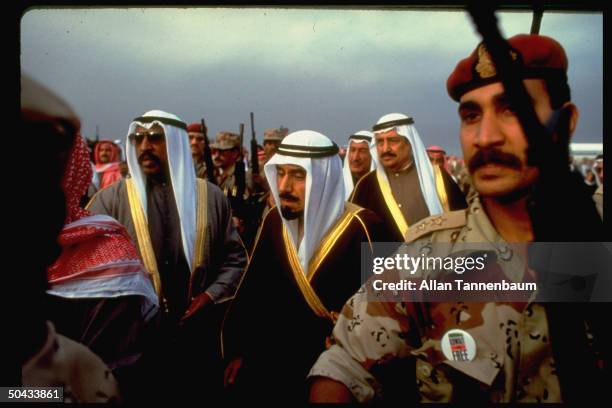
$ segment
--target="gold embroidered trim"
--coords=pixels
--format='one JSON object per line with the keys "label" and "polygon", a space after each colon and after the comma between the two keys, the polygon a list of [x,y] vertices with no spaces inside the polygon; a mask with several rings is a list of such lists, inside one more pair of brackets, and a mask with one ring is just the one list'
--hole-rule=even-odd
{"label": "gold embroidered trim", "polygon": [[333,317],[323,304],[311,286],[304,273],[297,254],[295,247],[287,229],[283,223],[283,238],[287,255],[294,278],[304,298],[309,306],[317,316],[329,319],[333,321]]}
{"label": "gold embroidered trim", "polygon": [[409,229],[408,225],[402,214],[396,201],[392,193],[388,180],[384,177],[382,173],[384,170],[377,168],[376,171],[377,178],[382,194],[387,206],[390,211],[392,216],[396,223],[403,237],[405,237]]}
{"label": "gold embroidered trim", "polygon": [[372,240],[365,224],[359,215],[356,212],[355,217],[358,221],[359,221],[363,228],[367,237],[370,248],[370,249],[373,253],[373,249]]}
{"label": "gold embroidered trim", "polygon": [[317,271],[324,259],[329,253],[331,249],[341,235],[346,229],[350,223],[353,213],[349,211],[345,211],[344,213],[332,228],[330,228],[330,232],[323,238],[317,250],[313,255],[309,264],[309,268],[307,278],[310,283],[313,279],[316,271]]}
{"label": "gold embroidered trim", "polygon": [[436,190],[443,208],[444,212],[450,212],[450,206],[447,194],[444,183],[444,180],[442,175],[442,171],[443,171],[439,165],[433,165],[435,181]]}
{"label": "gold embroidered trim", "polygon": [[196,218],[196,237],[194,246],[193,269],[194,270],[204,262],[204,250],[207,237],[207,214],[208,210],[207,195],[207,185],[205,180],[201,179],[196,179],[197,196],[196,205],[196,209],[197,213]]}
{"label": "gold embroidered trim", "polygon": [[137,193],[135,184],[131,178],[126,178],[126,185],[129,205],[136,232],[138,244],[143,262],[149,274],[157,294],[161,298],[161,281],[149,233],[147,224],[142,205]]}
{"label": "gold embroidered trim", "polygon": [[309,268],[308,275],[305,277],[304,273],[292,240],[286,228],[283,225],[283,238],[285,242],[285,246],[294,277],[305,299],[313,311],[318,315],[322,317],[326,317],[335,322],[333,313],[328,311],[312,287],[311,283],[324,260],[340,237],[348,227],[354,217],[360,222],[364,229],[371,247],[371,240],[366,227],[362,220],[358,217],[358,213],[364,209],[352,203],[347,202],[345,205],[345,212],[337,222],[332,227],[329,232],[322,240],[321,244],[309,263]]}

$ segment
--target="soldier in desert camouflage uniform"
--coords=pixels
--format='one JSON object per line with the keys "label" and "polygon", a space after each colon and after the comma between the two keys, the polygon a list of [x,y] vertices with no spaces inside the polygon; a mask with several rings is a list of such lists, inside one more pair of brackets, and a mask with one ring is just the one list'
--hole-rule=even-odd
{"label": "soldier in desert camouflage uniform", "polygon": [[[346,304],[333,330],[334,344],[320,356],[308,375],[312,383],[310,401],[369,401],[386,393],[375,373],[394,361],[416,356],[416,377],[421,402],[567,402],[567,391],[558,371],[559,361],[554,359],[554,351],[562,336],[551,334],[550,317],[546,304],[534,302],[452,302],[426,303],[391,301],[373,301],[364,285]],[[442,247],[450,254],[460,243],[481,243],[496,253],[495,263],[508,280],[518,282],[533,279],[531,270],[522,268],[522,276],[511,273],[510,263],[523,262],[525,255],[509,249],[509,243],[534,241],[534,233],[525,202],[529,189],[538,177],[538,169],[528,165],[526,159],[526,138],[513,112],[485,48],[481,44],[469,57],[459,63],[447,82],[448,94],[460,103],[461,139],[464,156],[473,180],[473,186],[468,198],[468,209],[429,217],[415,224],[408,233],[407,241],[412,242],[417,250],[428,248],[429,256],[439,255]],[[553,97],[550,86],[564,87],[566,83],[551,82],[551,77],[567,70],[567,60],[563,48],[551,38],[535,35],[518,35],[508,40],[513,50],[521,55],[523,82],[533,101],[535,111],[540,121],[547,122],[554,110],[566,110],[568,131],[573,132],[577,119],[577,109],[569,100],[569,87],[565,96]],[[456,361],[445,356],[442,349],[443,335],[453,329],[462,329],[475,341],[475,355],[471,361]],[[595,370],[575,373],[594,382],[590,389],[581,390],[585,399],[604,391],[594,383],[599,376],[589,377],[602,367],[603,360],[590,347],[597,344],[585,319],[581,335],[590,341],[584,351]]]}
{"label": "soldier in desert camouflage uniform", "polygon": [[[240,135],[226,131],[222,131],[217,134],[215,142],[211,144],[211,149],[213,161],[216,176],[217,184],[222,190],[227,197],[235,197],[237,192],[237,182],[235,172],[236,164],[240,159],[240,150],[242,147],[240,144]],[[248,173],[245,180],[246,186],[243,198],[247,198],[253,189],[252,182]]]}
{"label": "soldier in desert camouflage uniform", "polygon": [[[363,287],[345,306],[334,330],[335,345],[323,354],[311,371],[310,376],[325,376],[341,382],[349,388],[358,401],[366,401],[372,398],[377,390],[384,393],[377,381],[368,371],[378,365],[383,366],[390,359],[416,356],[416,379],[421,402],[447,402],[461,400],[469,396],[471,401],[506,402],[510,401],[557,402],[561,400],[544,309],[537,303],[451,302],[424,304],[419,303],[372,301]],[[509,275],[517,269],[506,266],[518,258],[494,228],[482,207],[478,195],[471,194],[468,209],[431,217],[418,223],[410,233],[415,249],[430,248],[429,256],[445,256],[436,249],[453,253],[453,246],[435,246],[436,243],[486,242],[496,252],[498,265]],[[449,361],[441,351],[441,339],[446,332],[455,328],[467,330],[478,345],[476,357],[471,362]],[[508,280],[521,281],[523,277],[507,276]]]}

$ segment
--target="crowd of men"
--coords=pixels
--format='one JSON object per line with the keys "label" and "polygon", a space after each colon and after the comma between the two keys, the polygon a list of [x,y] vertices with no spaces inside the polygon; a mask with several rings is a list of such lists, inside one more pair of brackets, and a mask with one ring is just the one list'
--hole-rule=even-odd
{"label": "crowd of men", "polygon": [[[415,118],[402,113],[384,114],[370,129],[351,132],[344,152],[329,136],[310,130],[267,129],[255,156],[246,152],[240,134],[223,130],[209,144],[205,122],[188,123],[174,113],[158,110],[134,113],[135,119],[126,125],[125,151],[114,142],[102,141],[89,150],[78,119],[68,104],[31,78],[22,75],[22,117],[25,131],[44,139],[49,180],[43,188],[48,207],[37,241],[40,255],[30,260],[33,278],[27,288],[38,310],[30,317],[20,355],[22,385],[62,385],[67,399],[84,402],[232,401],[335,402],[387,400],[401,396],[406,401],[568,402],[580,400],[580,384],[591,383],[588,398],[602,394],[610,372],[609,331],[586,307],[573,309],[571,330],[578,359],[562,344],[557,305],[534,302],[413,303],[371,300],[362,288],[361,251],[372,252],[375,241],[423,244],[464,242],[515,243],[537,241],[539,230],[528,206],[543,172],[527,158],[528,140],[483,43],[451,70],[446,86],[450,97],[458,103],[462,157],[448,156],[441,146],[426,146],[427,136],[418,134]],[[578,121],[578,108],[572,103],[567,78],[567,58],[561,45],[551,37],[519,34],[508,40],[520,63],[518,71],[538,119],[551,133],[539,135],[566,144]],[[594,240],[603,241],[603,156],[592,165],[597,189],[588,189],[589,179],[566,185],[565,194],[589,198],[580,214]],[[444,335],[456,328],[470,334],[479,349],[473,362],[455,362],[442,352]]]}

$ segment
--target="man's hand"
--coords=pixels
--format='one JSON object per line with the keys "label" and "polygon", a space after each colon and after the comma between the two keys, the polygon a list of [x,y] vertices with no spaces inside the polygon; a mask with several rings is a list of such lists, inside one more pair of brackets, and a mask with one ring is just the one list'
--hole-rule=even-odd
{"label": "man's hand", "polygon": [[235,228],[236,228],[237,232],[241,235],[244,233],[245,229],[244,220],[241,219],[235,216],[232,216],[232,223]]}
{"label": "man's hand", "polygon": [[183,323],[194,314],[198,311],[206,307],[206,305],[211,304],[212,300],[208,293],[204,292],[195,297],[192,301],[185,313],[180,319],[179,324]]}
{"label": "man's hand", "polygon": [[238,357],[231,360],[227,366],[224,371],[224,386],[227,387],[234,384],[237,375],[242,365],[242,358]]}

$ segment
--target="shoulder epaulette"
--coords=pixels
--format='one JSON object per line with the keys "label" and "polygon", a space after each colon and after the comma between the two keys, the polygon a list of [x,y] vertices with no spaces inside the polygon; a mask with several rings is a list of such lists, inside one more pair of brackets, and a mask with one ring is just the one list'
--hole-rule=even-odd
{"label": "shoulder epaulette", "polygon": [[430,216],[410,226],[404,241],[411,242],[421,237],[434,231],[461,227],[466,224],[466,209],[452,211]]}

